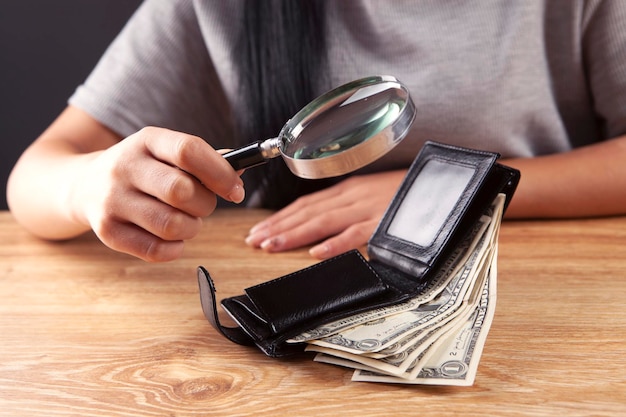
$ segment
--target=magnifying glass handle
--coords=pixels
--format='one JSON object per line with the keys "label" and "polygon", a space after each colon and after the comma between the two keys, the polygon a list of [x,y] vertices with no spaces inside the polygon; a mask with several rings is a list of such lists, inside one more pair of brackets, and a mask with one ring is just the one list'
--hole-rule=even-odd
{"label": "magnifying glass handle", "polygon": [[280,147],[282,142],[279,137],[277,137],[255,142],[227,153],[223,155],[235,170],[245,169],[266,163],[270,159],[274,158],[281,155]]}
{"label": "magnifying glass handle", "polygon": [[262,141],[258,141],[226,153],[223,156],[231,165],[235,170],[245,169],[266,163],[268,159],[264,155],[261,147]]}

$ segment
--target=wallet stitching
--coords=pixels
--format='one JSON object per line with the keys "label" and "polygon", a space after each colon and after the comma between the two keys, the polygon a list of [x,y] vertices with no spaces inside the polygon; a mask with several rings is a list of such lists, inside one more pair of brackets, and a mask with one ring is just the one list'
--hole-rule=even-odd
{"label": "wallet stitching", "polygon": [[246,330],[248,334],[256,340],[263,340],[263,337],[251,326],[245,326],[246,321],[244,316],[239,314],[236,310],[232,311],[227,309],[227,310],[240,327]]}
{"label": "wallet stitching", "polygon": [[[453,150],[461,152],[467,154],[479,155],[483,156],[492,157],[496,154],[494,153],[482,150],[465,148],[455,145],[447,144],[432,142],[427,142],[430,146]],[[440,156],[442,155],[434,154],[434,156]]]}
{"label": "wallet stitching", "polygon": [[[382,239],[393,242],[397,245],[405,247],[399,250],[386,245],[372,244],[376,247],[386,252],[406,257],[416,263],[426,266],[427,268],[432,266],[434,259],[438,258],[450,237],[449,235],[443,245],[439,246],[434,254],[429,257],[428,262],[422,257],[408,257],[406,254],[407,250],[418,249],[425,251],[430,251],[431,247],[425,247],[385,233]],[[424,164],[431,160],[437,160],[447,164],[474,168],[476,169],[481,163],[475,164],[464,162],[447,155],[432,154],[425,158],[422,164],[422,169]],[[494,157],[491,153],[485,151],[475,150],[469,150],[451,145],[446,145],[434,144],[441,148],[453,150],[461,152],[467,155],[474,155],[486,157]],[[488,174],[480,175],[476,171],[470,180],[469,185],[472,190],[471,195],[475,194],[483,185]],[[461,219],[467,212],[469,206],[467,202],[461,211],[455,221],[456,225],[451,229],[456,230]],[[444,224],[449,224],[453,213],[458,206],[458,201],[454,209],[446,217]],[[438,240],[445,226],[437,230],[437,236],[434,241]],[[421,167],[413,179],[420,175]],[[462,195],[467,195],[466,188]],[[386,212],[383,221],[387,216]]]}
{"label": "wallet stitching", "polygon": [[302,274],[312,269],[317,268],[325,264],[336,260],[346,256],[353,252],[355,252],[364,265],[365,264],[371,272],[373,272],[379,282],[383,282],[382,281],[376,272],[369,264],[361,254],[360,252],[355,250],[356,251],[350,251],[324,261],[310,266],[306,268],[300,270],[289,274],[279,278],[265,282],[249,288],[249,289],[260,288],[264,286],[270,285],[277,282]]}

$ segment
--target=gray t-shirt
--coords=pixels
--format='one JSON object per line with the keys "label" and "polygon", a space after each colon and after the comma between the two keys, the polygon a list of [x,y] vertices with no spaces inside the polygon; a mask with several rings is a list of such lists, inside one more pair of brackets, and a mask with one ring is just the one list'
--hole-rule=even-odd
{"label": "gray t-shirt", "polygon": [[[417,117],[407,138],[393,151],[364,171],[408,167],[426,139],[499,152],[505,157],[524,157],[561,152],[626,133],[626,0],[533,1],[483,0],[476,2],[441,0],[353,0],[328,2],[326,35],[329,48],[328,78],[333,86],[374,74],[392,74],[408,85],[417,108]],[[149,124],[200,135],[216,148],[232,147],[232,118],[242,111],[245,97],[238,97],[236,80],[237,54],[233,48],[239,29],[234,22],[239,22],[246,0],[211,1],[191,0],[148,0],[140,7],[87,80],[70,99],[70,104],[80,107],[124,137]]]}

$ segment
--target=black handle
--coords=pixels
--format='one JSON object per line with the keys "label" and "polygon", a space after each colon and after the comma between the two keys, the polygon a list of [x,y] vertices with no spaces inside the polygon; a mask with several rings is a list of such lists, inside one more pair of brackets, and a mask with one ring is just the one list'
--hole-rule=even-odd
{"label": "black handle", "polygon": [[264,157],[260,146],[263,141],[258,141],[229,152],[223,155],[224,157],[231,165],[235,170],[239,170],[249,168],[266,163],[268,160]]}

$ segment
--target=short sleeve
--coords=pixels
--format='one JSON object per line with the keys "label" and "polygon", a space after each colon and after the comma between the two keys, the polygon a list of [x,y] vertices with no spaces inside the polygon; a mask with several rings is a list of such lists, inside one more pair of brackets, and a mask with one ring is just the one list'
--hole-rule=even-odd
{"label": "short sleeve", "polygon": [[603,127],[603,133],[606,138],[611,138],[626,134],[626,1],[620,0],[600,0],[587,3],[583,25],[583,39],[584,57],[590,85],[594,100],[594,105]]}
{"label": "short sleeve", "polygon": [[232,143],[232,126],[229,107],[203,38],[192,1],[148,0],[142,4],[107,50],[91,74],[69,100],[70,104],[82,109],[104,124],[124,137],[146,126],[159,126],[200,136],[215,146],[226,147]]}

